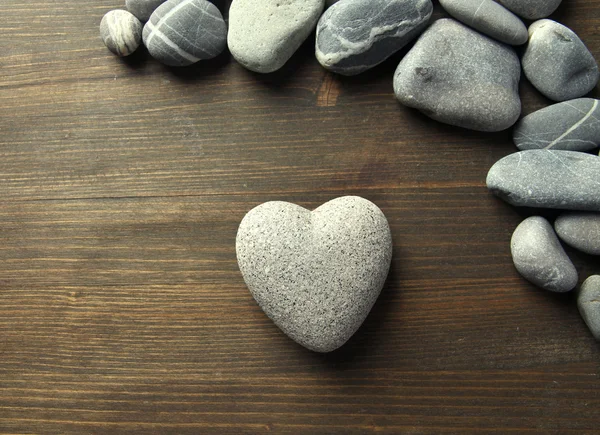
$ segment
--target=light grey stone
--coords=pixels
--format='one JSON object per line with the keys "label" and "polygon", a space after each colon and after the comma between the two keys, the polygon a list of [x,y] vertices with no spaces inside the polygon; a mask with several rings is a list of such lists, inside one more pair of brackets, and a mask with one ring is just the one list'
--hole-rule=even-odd
{"label": "light grey stone", "polygon": [[124,10],[112,10],[105,14],[101,21],[100,28],[100,34],[103,41],[107,48],[113,53],[122,57],[130,55],[139,47],[142,37],[142,24],[134,15]]}
{"label": "light grey stone", "polygon": [[309,349],[319,352],[329,352],[343,345],[360,327],[379,295],[388,273],[392,254],[392,240],[387,220],[379,208],[368,200],[352,195],[332,200],[311,211],[291,203],[276,201],[261,204],[246,214],[239,227],[236,240],[237,260],[244,279],[252,295],[263,310],[286,335]]}
{"label": "light grey stone", "polygon": [[598,341],[600,341],[600,275],[592,275],[584,281],[578,293],[577,300],[577,304],[580,314],[594,337]]}
{"label": "light grey stone", "polygon": [[556,220],[554,226],[559,237],[567,244],[585,253],[593,255],[600,255],[600,213],[586,212],[568,212],[560,215]]}
{"label": "light grey stone", "polygon": [[126,0],[126,6],[127,10],[137,17],[140,21],[145,22],[149,19],[151,15],[160,5],[167,0]]}
{"label": "light grey stone", "polygon": [[511,154],[496,162],[488,172],[486,183],[488,188],[496,195],[511,204],[517,206],[577,210],[600,211],[600,157],[586,153],[562,150],[527,150]]}
{"label": "light grey stone", "polygon": [[511,252],[514,264],[518,272],[526,279],[540,288],[555,292],[566,292],[572,290],[577,285],[578,277],[576,269],[564,250],[550,223],[542,217],[533,216],[524,220],[515,230],[511,239]]}
{"label": "light grey stone", "polygon": [[562,0],[496,0],[501,4],[516,14],[528,20],[535,20],[546,17],[553,13],[559,6]]}
{"label": "light grey stone", "polygon": [[527,28],[521,19],[504,7],[492,0],[440,0],[440,3],[449,14],[458,20],[483,33],[502,42],[513,45],[520,45],[526,43],[528,39],[528,33]]}
{"label": "light grey stone", "polygon": [[558,149],[576,151],[587,151],[596,148],[600,143],[600,105],[598,99],[582,98],[554,104],[532,113],[523,118],[516,124],[513,134],[514,143],[520,150],[533,149]]}
{"label": "light grey stone", "polygon": [[520,75],[520,64],[517,55],[511,47],[491,39],[468,27],[452,19],[442,19],[433,23],[421,36],[413,47],[399,64],[394,77],[394,90],[397,98],[404,105],[418,109],[435,120],[470,129],[484,131],[500,131],[512,126],[520,116],[521,106],[518,90]]}
{"label": "light grey stone", "polygon": [[534,22],[529,28],[529,41],[526,47],[522,60],[523,71],[534,87],[547,97],[555,101],[563,101],[581,97],[593,89],[596,85],[600,76],[598,65],[593,56],[577,35],[571,30],[563,25],[551,20],[545,19]]}
{"label": "light grey stone", "polygon": [[324,8],[325,0],[233,0],[229,12],[229,21],[228,46],[233,56],[241,65],[250,70],[261,73],[273,72],[281,68],[292,56],[313,30]]}
{"label": "light grey stone", "polygon": [[356,75],[377,65],[399,50],[423,31],[431,16],[433,9],[432,0],[341,0],[327,10],[319,20],[316,30],[316,56],[321,65],[327,69],[343,75]]}
{"label": "light grey stone", "polygon": [[167,0],[153,12],[143,31],[143,41],[151,55],[162,63],[172,66],[187,66],[199,61],[213,58],[220,54],[225,48],[227,31],[226,25],[220,12],[215,5],[205,0]]}

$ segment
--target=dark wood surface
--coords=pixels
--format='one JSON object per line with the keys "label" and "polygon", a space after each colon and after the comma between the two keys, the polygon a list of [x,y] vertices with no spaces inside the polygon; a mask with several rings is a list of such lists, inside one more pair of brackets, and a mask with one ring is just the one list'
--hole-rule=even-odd
{"label": "dark wood surface", "polygon": [[[53,434],[350,433],[570,433],[600,433],[600,350],[578,314],[573,294],[555,295],[535,288],[517,275],[510,258],[509,242],[513,229],[529,211],[517,210],[490,195],[485,187],[486,172],[494,162],[515,150],[510,133],[484,134],[442,125],[396,103],[391,78],[403,51],[371,72],[352,78],[335,77],[318,66],[310,39],[280,72],[263,76],[243,70],[228,54],[183,70],[161,66],[143,51],[124,61],[111,55],[99,39],[98,25],[105,11],[122,6],[122,1],[2,0],[0,12],[0,432]],[[378,203],[390,221],[394,240],[394,256],[389,279],[374,309],[356,335],[341,350],[325,355],[312,353],[286,338],[263,314],[244,285],[235,259],[235,234],[240,220],[249,209],[267,200],[286,200],[311,208],[333,198],[352,193]],[[552,17],[573,28],[600,60],[600,0],[567,0]],[[525,114],[549,104],[523,79],[521,86]],[[582,279],[600,271],[597,259],[570,251]],[[436,4],[435,18],[444,15]]]}

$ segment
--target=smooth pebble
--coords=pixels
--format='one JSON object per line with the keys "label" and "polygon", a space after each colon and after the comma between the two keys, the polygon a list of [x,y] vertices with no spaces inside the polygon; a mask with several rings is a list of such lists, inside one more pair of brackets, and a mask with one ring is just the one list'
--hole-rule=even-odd
{"label": "smooth pebble", "polygon": [[535,20],[546,17],[553,13],[559,6],[562,0],[496,0],[501,4],[516,14],[528,20]]}
{"label": "smooth pebble", "polygon": [[113,53],[122,57],[127,56],[135,52],[141,43],[142,35],[142,24],[134,15],[127,11],[123,10],[112,10],[105,14],[101,21],[100,28],[100,34],[103,41],[107,48]]}
{"label": "smooth pebble", "polygon": [[579,290],[577,298],[577,304],[579,312],[590,331],[596,340],[600,342],[600,275],[593,275],[586,279]]}
{"label": "smooth pebble", "polygon": [[357,75],[379,64],[396,52],[421,33],[431,17],[433,6],[431,0],[341,0],[327,10],[319,20],[316,30],[316,57],[320,64],[328,70],[345,75]]}
{"label": "smooth pebble", "polygon": [[494,164],[489,171],[486,180],[487,186],[493,193],[509,203],[516,206],[548,208],[589,211],[600,211],[600,156],[580,152],[563,150],[537,150],[522,151],[508,155]]}
{"label": "smooth pebble", "polygon": [[573,264],[565,252],[551,225],[544,217],[532,216],[520,223],[513,233],[511,240],[511,252],[514,264],[518,272],[526,279],[540,288],[555,292],[566,292],[571,290],[576,286],[578,279],[578,274]]}
{"label": "smooth pebble", "polygon": [[546,107],[530,114],[520,120],[515,126],[513,133],[514,144],[521,150],[532,149],[558,149],[576,151],[587,151],[596,148],[600,143],[600,107],[599,100],[588,98],[580,98],[559,103]]}
{"label": "smooth pebble", "polygon": [[404,105],[418,109],[428,116],[439,121],[466,128],[483,131],[499,131],[508,128],[514,124],[520,115],[521,105],[518,90],[520,75],[520,64],[517,55],[511,47],[489,38],[470,28],[452,19],[440,19],[432,24],[422,35],[400,63],[394,75],[394,89],[397,99]]}
{"label": "smooth pebble", "polygon": [[600,213],[586,212],[569,212],[560,215],[555,221],[554,227],[560,239],[569,245],[585,253],[592,255],[600,255]]}
{"label": "smooth pebble", "polygon": [[140,21],[145,22],[149,19],[151,15],[160,5],[167,0],[126,0],[126,6],[127,10],[137,17]]}
{"label": "smooth pebble", "polygon": [[309,349],[319,352],[329,352],[343,345],[360,327],[379,295],[388,273],[392,254],[392,240],[387,220],[381,210],[373,203],[360,197],[348,196],[332,200],[311,211],[292,203],[277,201],[264,203],[249,211],[240,224],[236,240],[237,260],[244,279],[253,297],[265,313],[289,337]]}
{"label": "smooth pebble", "polygon": [[448,13],[458,20],[487,35],[502,42],[513,45],[520,45],[526,43],[528,39],[528,33],[527,28],[521,19],[504,7],[492,0],[440,0],[440,3]]}
{"label": "smooth pebble", "polygon": [[227,31],[226,25],[220,12],[215,5],[205,0],[167,0],[153,12],[143,31],[143,41],[151,55],[162,63],[172,66],[185,66],[193,64],[199,61],[213,58],[220,54],[225,48]]}
{"label": "smooth pebble", "polygon": [[582,97],[594,88],[598,82],[600,75],[597,63],[593,56],[577,35],[567,27],[552,20],[545,19],[534,22],[529,28],[529,41],[526,47],[522,60],[523,71],[532,85],[548,98],[555,101],[563,101]]}

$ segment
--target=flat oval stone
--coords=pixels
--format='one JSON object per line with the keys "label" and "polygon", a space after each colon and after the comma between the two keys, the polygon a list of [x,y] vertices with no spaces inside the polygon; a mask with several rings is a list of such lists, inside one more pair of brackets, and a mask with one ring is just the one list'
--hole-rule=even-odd
{"label": "flat oval stone", "polygon": [[600,275],[593,275],[586,279],[579,290],[577,298],[577,304],[579,312],[590,331],[596,340],[600,342]]}
{"label": "flat oval stone", "polygon": [[220,54],[226,46],[227,27],[220,12],[216,6],[205,0],[167,0],[153,12],[143,31],[143,41],[151,55],[162,63],[172,66],[187,66],[199,61],[213,58]]}
{"label": "flat oval stone", "polygon": [[571,290],[577,285],[578,275],[574,266],[562,247],[550,223],[542,217],[532,216],[521,222],[514,232],[511,239],[511,252],[514,264],[518,272],[526,279],[540,288],[555,292],[566,292]]}
{"label": "flat oval stone", "polygon": [[140,21],[145,22],[149,19],[151,15],[160,5],[167,0],[126,0],[126,6],[127,10],[137,17]]}
{"label": "flat oval stone", "polygon": [[100,28],[101,38],[108,49],[113,53],[122,57],[130,55],[139,47],[142,37],[142,24],[134,15],[124,10],[112,10],[105,14],[101,21]]}
{"label": "flat oval stone", "polygon": [[588,98],[581,98],[555,104],[532,113],[523,118],[517,123],[513,132],[513,139],[515,144],[520,150],[533,149],[558,149],[576,151],[586,151],[596,148],[600,143],[600,107],[599,100]]}
{"label": "flat oval stone", "polygon": [[528,39],[528,33],[527,28],[523,22],[515,15],[504,7],[492,0],[440,0],[440,3],[448,13],[458,20],[482,33],[507,44],[516,45],[520,45],[526,43]]}
{"label": "flat oval stone", "polygon": [[528,20],[535,20],[546,17],[553,13],[559,6],[562,0],[496,0],[501,4],[516,14]]}
{"label": "flat oval stone", "polygon": [[280,69],[296,51],[313,30],[324,8],[325,0],[270,0],[266,1],[248,0],[233,0],[229,12],[229,20],[228,47],[233,56],[241,65],[250,70],[261,73],[268,73]]}
{"label": "flat oval stone", "polygon": [[563,25],[551,20],[545,19],[534,22],[529,28],[529,41],[526,47],[522,60],[523,71],[534,87],[547,97],[556,101],[563,101],[577,98],[583,96],[594,88],[598,82],[600,74],[596,60],[578,36],[571,30]]}
{"label": "flat oval stone", "polygon": [[516,206],[577,210],[600,211],[600,157],[582,152],[559,150],[527,150],[511,154],[496,162],[489,171],[486,180],[487,186],[493,193],[509,203]]}
{"label": "flat oval stone", "polygon": [[600,213],[586,212],[572,212],[561,214],[555,221],[554,227],[560,239],[569,245],[585,253],[593,255],[600,255]]}
{"label": "flat oval stone", "polygon": [[316,58],[322,66],[333,72],[349,76],[361,73],[381,63],[421,33],[430,19],[433,9],[432,0],[341,0],[327,10],[319,20],[316,30]]}
{"label": "flat oval stone", "polygon": [[394,75],[394,89],[397,99],[404,105],[418,109],[428,116],[439,121],[466,128],[483,131],[500,131],[512,126],[520,116],[521,106],[518,90],[520,75],[520,62],[515,52],[511,47],[489,38],[452,19],[440,19],[432,24],[422,35],[400,63]]}
{"label": "flat oval stone", "polygon": [[278,201],[264,203],[249,211],[239,226],[236,241],[237,261],[244,279],[253,297],[266,314],[290,338],[309,349],[319,352],[329,352],[343,345],[361,325],[378,297],[387,276],[392,254],[392,242],[390,230],[385,216],[376,205],[361,197],[347,196],[332,200],[311,211],[294,204]]}

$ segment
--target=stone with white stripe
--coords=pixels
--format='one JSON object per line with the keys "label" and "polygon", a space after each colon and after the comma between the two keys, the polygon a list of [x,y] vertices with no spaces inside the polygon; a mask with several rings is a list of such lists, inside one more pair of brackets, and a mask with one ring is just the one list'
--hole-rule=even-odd
{"label": "stone with white stripe", "polygon": [[529,26],[529,41],[522,58],[522,65],[524,73],[534,87],[547,97],[555,101],[564,101],[581,97],[585,95],[595,87],[600,77],[598,65],[594,57],[582,41],[572,30],[561,24],[548,19],[544,19],[535,22]]}
{"label": "stone with white stripe", "polygon": [[513,134],[514,143],[520,150],[533,149],[559,149],[577,151],[587,151],[596,148],[600,143],[600,107],[599,100],[588,98],[580,98],[552,105],[532,113],[523,118],[516,124]]}
{"label": "stone with white stripe", "polygon": [[313,30],[324,8],[325,0],[233,0],[229,12],[229,22],[228,45],[230,51],[233,56],[241,65],[250,70],[261,73],[269,73],[280,69],[292,56]]}
{"label": "stone with white stripe", "polygon": [[126,0],[126,6],[127,10],[137,17],[140,21],[145,22],[149,19],[151,15],[160,5],[167,0]]}
{"label": "stone with white stripe", "polygon": [[328,70],[344,75],[356,75],[377,65],[399,50],[425,29],[433,10],[432,0],[341,0],[327,10],[319,20],[316,31],[316,57],[320,64]]}
{"label": "stone with white stripe", "polygon": [[202,60],[213,58],[221,53],[226,46],[227,30],[226,25],[220,12],[216,6],[206,0],[168,0],[156,9],[144,27],[143,34],[143,41],[151,55],[162,63],[172,66],[187,66]]}
{"label": "stone with white stripe", "polygon": [[100,30],[101,38],[108,49],[113,53],[121,57],[130,55],[139,47],[142,37],[142,24],[136,17],[129,12],[124,10],[111,10],[101,19]]}

